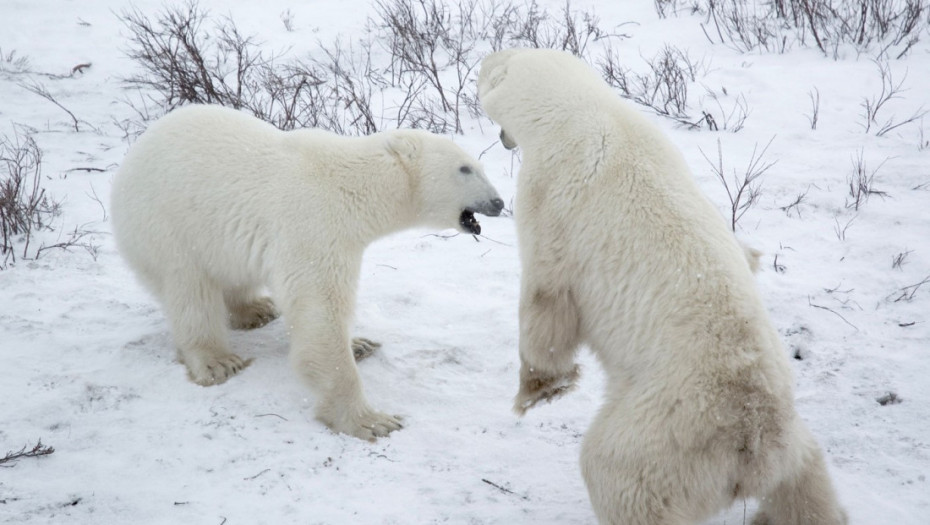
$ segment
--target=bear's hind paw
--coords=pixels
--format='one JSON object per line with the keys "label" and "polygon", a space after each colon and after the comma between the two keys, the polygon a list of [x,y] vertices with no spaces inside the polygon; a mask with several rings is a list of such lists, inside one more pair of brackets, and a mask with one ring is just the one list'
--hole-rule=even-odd
{"label": "bear's hind paw", "polygon": [[279,314],[273,302],[270,298],[264,297],[247,304],[237,306],[231,309],[229,315],[231,329],[239,330],[250,330],[262,327],[277,318]]}

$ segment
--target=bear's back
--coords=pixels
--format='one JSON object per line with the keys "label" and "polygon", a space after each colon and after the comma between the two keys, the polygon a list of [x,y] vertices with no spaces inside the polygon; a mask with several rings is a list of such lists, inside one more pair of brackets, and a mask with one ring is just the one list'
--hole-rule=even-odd
{"label": "bear's back", "polygon": [[212,106],[189,106],[175,110],[150,126],[130,149],[114,179],[111,197],[114,236],[122,254],[137,267],[144,269],[171,254],[182,260],[220,267],[215,261],[231,261],[245,258],[242,254],[252,251],[254,238],[275,239],[272,235],[262,232],[276,230],[278,210],[287,209],[293,191],[283,189],[296,161],[281,148],[282,137],[286,134],[255,118],[232,109]]}

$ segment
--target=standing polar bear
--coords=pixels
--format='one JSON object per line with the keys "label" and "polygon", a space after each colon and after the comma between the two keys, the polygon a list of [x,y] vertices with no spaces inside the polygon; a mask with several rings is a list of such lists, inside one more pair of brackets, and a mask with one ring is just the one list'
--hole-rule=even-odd
{"label": "standing polar bear", "polygon": [[[113,228],[118,247],[143,284],[157,296],[170,323],[179,355],[192,380],[202,385],[220,384],[249,364],[228,349],[227,328],[254,328],[274,319],[279,308],[289,327],[292,364],[319,394],[316,416],[334,430],[369,440],[402,427],[398,418],[372,410],[364,396],[352,351],[369,351],[374,343],[363,339],[350,340],[349,330],[363,251],[376,238],[411,226],[456,227],[475,234],[481,230],[473,214],[499,215],[504,204],[475,159],[446,139],[422,131],[396,130],[364,137],[341,137],[321,130],[280,131],[270,125],[232,109],[209,106],[192,106],[174,111],[151,126],[132,147],[115,178],[112,191]],[[266,285],[274,301],[259,295]]]}
{"label": "standing polar bear", "polygon": [[624,525],[681,525],[698,523],[743,497],[761,499],[754,525],[838,525],[846,522],[829,479],[820,449],[793,407],[792,378],[787,358],[756,290],[747,258],[713,205],[700,193],[681,155],[654,125],[625,103],[582,61],[564,52],[545,50],[510,50],[492,54],[483,60],[478,82],[480,101],[489,116],[501,125],[503,144],[523,150],[515,205],[522,269],[520,312],[520,387],[515,408],[520,415],[539,402],[554,399],[572,388],[579,373],[574,358],[579,345],[586,344],[594,351],[607,374],[606,400],[583,441],[581,468],[595,512],[602,523]]}

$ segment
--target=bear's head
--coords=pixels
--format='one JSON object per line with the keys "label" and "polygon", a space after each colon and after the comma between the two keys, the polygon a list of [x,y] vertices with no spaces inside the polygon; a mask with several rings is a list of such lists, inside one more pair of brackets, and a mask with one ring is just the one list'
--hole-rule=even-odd
{"label": "bear's head", "polygon": [[598,88],[604,83],[588,65],[568,52],[549,49],[508,49],[489,54],[482,61],[477,83],[479,97],[482,107],[491,119],[501,126],[500,140],[507,149],[513,149],[522,142],[540,135],[549,133],[551,128],[559,126],[565,119],[567,114],[576,114],[572,104],[583,104],[585,99],[577,94]]}
{"label": "bear's head", "polygon": [[479,161],[468,154],[449,139],[421,130],[397,130],[389,133],[388,149],[405,168],[410,178],[410,184],[416,209],[416,224],[440,228],[456,228],[467,233],[480,234],[480,225],[475,218],[475,213],[491,216],[499,216],[505,204],[485,175]]}

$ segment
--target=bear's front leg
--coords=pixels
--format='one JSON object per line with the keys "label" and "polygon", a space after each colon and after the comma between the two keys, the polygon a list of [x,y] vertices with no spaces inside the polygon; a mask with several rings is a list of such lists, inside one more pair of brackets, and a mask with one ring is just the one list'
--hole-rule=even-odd
{"label": "bear's front leg", "polygon": [[572,390],[579,375],[579,367],[573,362],[579,342],[579,321],[577,309],[569,289],[545,289],[537,287],[525,286],[521,294],[520,317],[520,355],[521,359],[520,388],[515,400],[514,410],[521,415],[541,401],[551,401]]}
{"label": "bear's front leg", "polygon": [[[351,435],[369,441],[373,441],[403,427],[400,417],[383,413],[375,410],[366,401],[361,386],[361,381],[355,366],[355,358],[347,343],[340,353],[341,357],[337,366],[331,369],[330,377],[325,380],[323,388],[317,388],[321,395],[316,407],[316,417],[334,431]],[[299,368],[306,370],[307,362],[299,357],[295,359]],[[304,372],[311,382],[316,374]]]}
{"label": "bear's front leg", "polygon": [[[365,399],[348,331],[349,313],[340,307],[345,301],[333,300],[333,294],[312,294],[290,301],[284,314],[291,329],[291,361],[298,372],[319,395],[316,410],[316,417],[333,430],[371,441],[403,427],[400,418],[379,412],[371,408]],[[330,303],[320,304],[320,296],[330,299]]]}
{"label": "bear's front leg", "polygon": [[579,367],[575,364],[568,373],[560,374],[554,374],[547,372],[541,372],[524,360],[521,364],[520,377],[520,389],[515,400],[514,410],[520,415],[524,415],[526,411],[543,401],[550,402],[558,398],[574,389],[576,380],[579,376]]}

